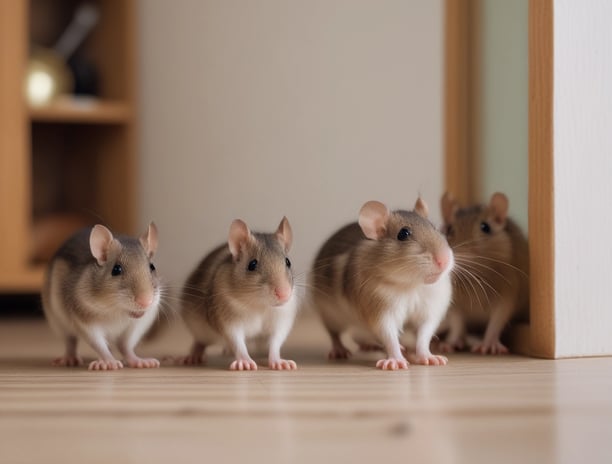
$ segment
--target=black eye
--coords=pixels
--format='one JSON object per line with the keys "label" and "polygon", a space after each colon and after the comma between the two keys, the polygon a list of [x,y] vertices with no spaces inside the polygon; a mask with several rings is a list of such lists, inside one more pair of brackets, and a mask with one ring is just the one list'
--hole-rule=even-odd
{"label": "black eye", "polygon": [[150,271],[152,272],[156,271],[156,268],[154,264],[152,263],[150,263]]}
{"label": "black eye", "polygon": [[116,263],[112,269],[111,274],[113,276],[118,276],[122,274],[123,273],[123,269],[121,265]]}
{"label": "black eye", "polygon": [[287,259],[286,257],[285,261],[287,268],[291,268],[291,262],[288,257]]}
{"label": "black eye", "polygon": [[249,262],[248,267],[247,269],[250,271],[254,271],[257,269],[258,261],[255,259],[253,259],[253,260]]}
{"label": "black eye", "polygon": [[481,222],[480,227],[481,231],[485,233],[485,234],[489,234],[491,233],[491,229],[490,225],[486,222]]}
{"label": "black eye", "polygon": [[405,227],[401,229],[398,234],[397,237],[398,240],[403,241],[407,240],[412,234],[411,230],[408,228]]}
{"label": "black eye", "polygon": [[454,232],[453,226],[452,225],[448,225],[445,232],[447,236],[452,236]]}

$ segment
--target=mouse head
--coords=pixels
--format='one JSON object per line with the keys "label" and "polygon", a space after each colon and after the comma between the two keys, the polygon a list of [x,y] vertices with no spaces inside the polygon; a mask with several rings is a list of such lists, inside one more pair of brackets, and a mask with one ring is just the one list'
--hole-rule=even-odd
{"label": "mouse head", "polygon": [[498,192],[492,195],[488,205],[477,205],[461,208],[456,200],[447,191],[441,199],[441,208],[444,222],[443,231],[447,237],[449,243],[456,253],[465,254],[469,253],[486,256],[494,255],[503,260],[510,251],[510,239],[506,229],[507,227],[509,202],[507,196]]}
{"label": "mouse head", "polygon": [[416,202],[413,211],[391,211],[383,204],[377,201],[370,201],[364,204],[359,215],[359,224],[365,236],[375,242],[376,252],[372,255],[378,262],[376,266],[382,268],[390,279],[399,283],[412,282],[423,282],[428,284],[436,282],[445,272],[449,272],[453,265],[453,255],[443,235],[439,233],[428,219],[428,208],[425,202],[420,198]]}
{"label": "mouse head", "polygon": [[149,310],[157,306],[160,297],[159,286],[159,280],[155,266],[151,260],[157,250],[158,242],[158,235],[157,228],[152,221],[144,233],[137,239],[129,237],[115,237],[108,228],[101,225],[96,225],[92,228],[89,239],[90,251],[95,260],[93,296],[105,300],[105,306],[124,313],[133,318],[140,318]]}
{"label": "mouse head", "polygon": [[274,233],[252,233],[246,223],[238,219],[233,221],[230,227],[228,239],[228,245],[234,263],[233,276],[235,283],[236,294],[246,300],[257,298],[267,305],[280,306],[286,303],[291,299],[293,292],[293,274],[291,268],[291,262],[288,255],[293,239],[292,230],[288,219],[284,216],[277,229]]}

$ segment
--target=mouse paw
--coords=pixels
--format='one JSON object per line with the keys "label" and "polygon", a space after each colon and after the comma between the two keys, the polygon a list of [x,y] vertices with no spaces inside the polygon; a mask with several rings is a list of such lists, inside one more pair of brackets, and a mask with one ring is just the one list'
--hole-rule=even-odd
{"label": "mouse paw", "polygon": [[349,359],[352,355],[351,351],[346,348],[347,347],[342,346],[340,347],[335,347],[329,352],[328,357],[329,360],[342,360]]}
{"label": "mouse paw", "polygon": [[52,361],[52,366],[59,367],[75,367],[80,366],[84,363],[81,358],[75,355],[74,356],[64,356],[56,359]]}
{"label": "mouse paw", "polygon": [[256,363],[251,359],[237,359],[231,363],[229,369],[232,370],[236,370],[240,371],[247,370],[251,370],[255,371],[258,368]]}
{"label": "mouse paw", "polygon": [[448,364],[448,359],[444,356],[440,355],[436,355],[429,353],[430,354],[419,355],[415,354],[410,357],[410,362],[415,364],[433,366],[439,366]]}
{"label": "mouse paw", "polygon": [[508,348],[504,345],[497,339],[491,342],[484,341],[476,344],[472,347],[472,352],[482,354],[491,354],[495,355],[502,354],[508,354],[509,352]]}
{"label": "mouse paw", "polygon": [[111,360],[104,360],[100,359],[98,360],[92,361],[89,365],[88,369],[97,371],[102,370],[106,371],[107,370],[117,370],[123,368],[123,364],[118,360],[113,359]]}
{"label": "mouse paw", "polygon": [[376,365],[377,368],[383,370],[393,370],[408,369],[409,365],[408,360],[401,358],[385,358],[387,359],[382,359],[377,362]]}
{"label": "mouse paw", "polygon": [[269,365],[270,368],[274,370],[295,370],[297,369],[297,365],[293,360],[289,360],[280,359],[276,360],[270,360]]}
{"label": "mouse paw", "polygon": [[157,359],[153,358],[143,358],[136,357],[128,359],[128,363],[129,367],[134,368],[156,368],[160,367],[160,363]]}

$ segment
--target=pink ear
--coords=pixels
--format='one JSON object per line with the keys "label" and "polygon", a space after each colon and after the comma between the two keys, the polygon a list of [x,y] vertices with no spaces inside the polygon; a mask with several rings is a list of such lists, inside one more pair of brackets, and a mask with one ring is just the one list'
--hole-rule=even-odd
{"label": "pink ear", "polygon": [[230,227],[228,238],[228,245],[231,253],[235,261],[239,258],[241,248],[247,243],[250,238],[251,233],[246,223],[239,219],[235,219],[232,223]]}
{"label": "pink ear", "polygon": [[428,207],[426,203],[419,197],[416,202],[415,204],[414,211],[422,217],[425,218],[429,217],[428,216]]}
{"label": "pink ear", "polygon": [[489,206],[490,210],[493,215],[495,222],[501,225],[505,223],[507,216],[509,205],[508,199],[504,193],[497,192],[492,195]]}
{"label": "pink ear", "polygon": [[445,192],[441,199],[441,208],[443,219],[446,224],[452,224],[454,221],[454,217],[458,209],[458,203],[449,192]]}
{"label": "pink ear", "polygon": [[151,222],[148,227],[147,231],[144,232],[139,238],[139,239],[149,258],[151,258],[155,253],[157,249],[158,245],[158,231],[156,226],[154,222]]}
{"label": "pink ear", "polygon": [[370,239],[377,240],[383,237],[386,231],[387,224],[390,214],[389,210],[383,203],[376,201],[367,201],[362,207],[359,214],[359,224],[366,237]]}
{"label": "pink ear", "polygon": [[277,238],[283,243],[284,247],[285,253],[288,253],[292,244],[292,236],[293,236],[291,227],[287,218],[283,216],[283,218],[277,229],[276,234]]}
{"label": "pink ear", "polygon": [[92,229],[90,235],[90,250],[99,265],[103,265],[108,260],[108,251],[113,240],[113,236],[109,229],[102,225],[97,224]]}

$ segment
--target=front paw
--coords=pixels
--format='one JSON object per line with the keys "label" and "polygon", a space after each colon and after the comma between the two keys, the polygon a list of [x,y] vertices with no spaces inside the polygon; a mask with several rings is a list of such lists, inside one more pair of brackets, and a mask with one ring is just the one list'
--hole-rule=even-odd
{"label": "front paw", "polygon": [[136,357],[128,359],[128,363],[129,367],[134,368],[156,368],[160,367],[160,363],[157,359],[153,358],[143,358]]}
{"label": "front paw", "polygon": [[385,358],[387,359],[382,359],[377,362],[376,365],[377,368],[383,370],[393,370],[408,369],[409,365],[408,360],[401,358]]}
{"label": "front paw", "polygon": [[237,359],[231,363],[229,369],[232,370],[242,371],[245,370],[251,370],[255,371],[258,368],[256,363],[251,359]]}
{"label": "front paw", "polygon": [[269,367],[274,370],[295,370],[297,369],[297,365],[293,360],[289,360],[280,359],[276,360],[270,360],[269,363]]}
{"label": "front paw", "polygon": [[123,368],[123,364],[118,360],[113,359],[111,360],[104,360],[100,359],[98,360],[92,361],[89,365],[88,369],[97,371],[116,370]]}
{"label": "front paw", "polygon": [[433,366],[439,366],[448,364],[448,360],[445,356],[439,355],[435,355],[430,353],[428,354],[420,355],[416,354],[410,357],[410,361],[415,364]]}
{"label": "front paw", "polygon": [[476,344],[472,347],[472,352],[482,354],[491,354],[495,355],[502,354],[508,354],[509,352],[508,348],[504,345],[497,339],[491,342],[484,341]]}
{"label": "front paw", "polygon": [[64,356],[56,359],[52,361],[52,366],[59,367],[75,367],[80,366],[84,363],[81,358],[75,355],[76,356]]}
{"label": "front paw", "polygon": [[350,351],[346,348],[343,346],[339,347],[333,347],[330,351],[328,355],[328,359],[331,360],[344,360],[349,359],[352,355],[351,351]]}

